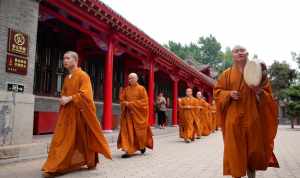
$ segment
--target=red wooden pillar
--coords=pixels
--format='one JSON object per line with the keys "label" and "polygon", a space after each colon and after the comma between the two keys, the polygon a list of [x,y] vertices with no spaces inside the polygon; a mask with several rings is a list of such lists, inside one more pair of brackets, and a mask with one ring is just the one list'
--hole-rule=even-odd
{"label": "red wooden pillar", "polygon": [[173,126],[177,127],[176,126],[178,125],[177,118],[177,114],[178,108],[177,110],[178,105],[177,100],[178,102],[178,80],[173,80],[173,103],[172,118],[172,122]]}
{"label": "red wooden pillar", "polygon": [[105,60],[104,79],[104,97],[103,116],[103,130],[107,132],[111,132],[112,130],[112,94],[113,70],[113,66],[114,48],[113,39],[111,38],[109,38],[108,43],[108,48],[107,55]]}
{"label": "red wooden pillar", "polygon": [[154,91],[155,87],[154,70],[154,63],[152,57],[149,61],[149,80],[148,89],[149,105],[149,120],[148,120],[150,125],[153,126],[155,122],[154,117]]}

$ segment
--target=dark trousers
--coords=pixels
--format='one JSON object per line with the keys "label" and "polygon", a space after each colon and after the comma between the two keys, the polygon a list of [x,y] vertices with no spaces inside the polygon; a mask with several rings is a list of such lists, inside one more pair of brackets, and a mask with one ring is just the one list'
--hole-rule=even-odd
{"label": "dark trousers", "polygon": [[164,111],[158,111],[158,124],[161,126],[166,125],[166,112]]}

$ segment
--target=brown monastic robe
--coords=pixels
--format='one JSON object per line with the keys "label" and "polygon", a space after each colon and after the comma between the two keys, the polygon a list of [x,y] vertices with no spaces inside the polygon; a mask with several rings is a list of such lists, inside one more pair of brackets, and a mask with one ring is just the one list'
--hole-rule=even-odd
{"label": "brown monastic robe", "polygon": [[72,101],[64,106],[60,106],[59,111],[59,116],[53,136],[47,161],[42,168],[43,171],[49,173],[64,173],[81,167],[85,165],[89,167],[94,167],[98,162],[98,153],[103,154],[106,158],[111,159],[111,152],[107,141],[102,132],[101,127],[96,115],[96,108],[93,99],[93,94],[89,76],[79,68],[65,78],[61,96],[71,96],[73,97]]}
{"label": "brown monastic robe", "polygon": [[194,109],[195,115],[196,120],[195,118],[194,130],[195,134],[197,137],[201,137],[202,135],[202,131],[203,127],[202,129],[203,120],[200,116],[202,112],[203,107],[201,101],[196,98],[195,97],[196,101],[196,106],[198,106]]}
{"label": "brown monastic robe", "polygon": [[[197,121],[197,117],[194,106],[195,107],[197,107],[197,99],[193,97],[185,97],[181,99],[180,104],[180,108],[181,130],[181,137],[185,139],[186,140],[188,139],[193,140],[195,135],[195,128],[197,124],[196,121]],[[187,106],[191,106],[191,108],[183,108]]]}
{"label": "brown monastic robe", "polygon": [[[224,175],[231,175],[235,177],[246,176],[246,169],[257,170],[266,170],[268,166],[278,167],[278,163],[273,153],[274,141],[277,129],[277,106],[272,95],[270,83],[266,80],[263,84],[263,91],[258,98],[254,92],[244,82],[242,73],[235,67],[232,67],[221,74],[215,87],[214,92],[214,96],[216,100],[217,114],[221,121],[221,126],[223,134],[224,144]],[[241,97],[238,101],[231,99],[230,94],[231,90],[236,90],[240,92]]]}
{"label": "brown monastic robe", "polygon": [[[145,148],[146,147],[153,149],[153,143],[152,132],[148,122],[149,109],[148,98],[147,93],[144,87],[138,84],[126,87],[121,93],[120,98],[121,109],[121,113],[120,130],[118,140],[118,149],[121,149],[129,154],[133,154],[137,151]],[[130,102],[129,106],[125,106],[124,101]]]}
{"label": "brown monastic robe", "polygon": [[217,130],[218,126],[217,125],[217,119],[216,112],[216,108],[215,104],[211,104],[210,110],[211,110],[212,115],[212,119],[213,125],[212,123],[213,126],[212,127],[213,131]]}
{"label": "brown monastic robe", "polygon": [[203,99],[201,99],[197,98],[199,102],[201,107],[202,107],[200,111],[200,114],[197,116],[200,117],[201,123],[201,128],[203,137],[204,136],[208,136],[210,134],[209,123],[209,104]]}

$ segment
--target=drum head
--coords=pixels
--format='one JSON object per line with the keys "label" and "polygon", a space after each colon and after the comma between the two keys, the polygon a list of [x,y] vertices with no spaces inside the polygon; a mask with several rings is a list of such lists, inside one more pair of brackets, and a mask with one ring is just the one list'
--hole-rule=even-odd
{"label": "drum head", "polygon": [[249,60],[246,64],[244,70],[243,76],[245,81],[248,86],[259,86],[261,82],[262,78],[262,69],[261,64],[255,61]]}

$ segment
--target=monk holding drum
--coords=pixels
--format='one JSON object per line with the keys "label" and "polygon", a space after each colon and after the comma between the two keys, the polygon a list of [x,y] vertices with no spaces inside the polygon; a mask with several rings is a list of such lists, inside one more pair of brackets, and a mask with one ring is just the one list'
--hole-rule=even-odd
{"label": "monk holding drum", "polygon": [[233,59],[234,64],[228,69],[221,74],[214,89],[214,95],[216,102],[217,117],[221,119],[221,126],[223,134],[224,146],[224,156],[223,167],[224,175],[231,175],[232,177],[239,178],[247,174],[249,178],[255,178],[255,170],[265,170],[269,167],[280,167],[273,152],[274,146],[274,141],[277,129],[277,106],[272,95],[272,91],[271,86],[267,78],[264,70],[266,66],[256,62],[248,60],[248,53],[245,47],[239,46],[235,46],[232,51]]}

